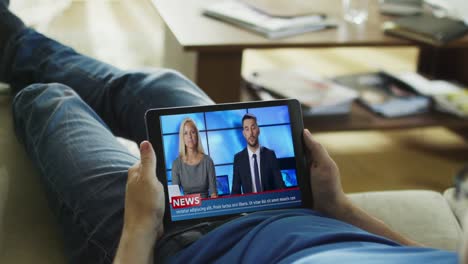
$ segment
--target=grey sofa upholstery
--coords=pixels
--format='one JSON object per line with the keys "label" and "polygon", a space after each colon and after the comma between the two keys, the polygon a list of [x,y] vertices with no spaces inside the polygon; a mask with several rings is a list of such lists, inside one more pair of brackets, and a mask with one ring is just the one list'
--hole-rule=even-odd
{"label": "grey sofa upholstery", "polygon": [[[50,264],[66,262],[62,240],[58,226],[47,205],[47,201],[38,178],[36,170],[28,159],[22,147],[15,138],[11,118],[11,98],[7,96],[0,96],[0,259],[0,263],[46,263]],[[450,206],[450,202],[439,193],[430,191],[408,190],[404,191],[370,192],[366,193],[350,194],[351,199],[367,211],[381,219],[396,230],[428,246],[451,250],[456,250],[460,242],[462,232],[459,223]],[[127,145],[135,152],[139,152],[135,144],[120,140],[123,144]],[[450,200],[451,196],[449,192],[447,196]]]}

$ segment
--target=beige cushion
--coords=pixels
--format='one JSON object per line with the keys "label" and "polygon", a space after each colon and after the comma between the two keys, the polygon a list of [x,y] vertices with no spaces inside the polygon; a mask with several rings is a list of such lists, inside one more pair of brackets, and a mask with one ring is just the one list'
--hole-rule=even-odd
{"label": "beige cushion", "polygon": [[56,221],[47,205],[45,195],[37,174],[37,170],[33,167],[22,146],[18,143],[14,134],[11,113],[11,98],[6,96],[0,96],[0,223],[0,263],[34,263],[43,264],[66,263],[63,252],[63,243]]}
{"label": "beige cushion", "polygon": [[443,195],[445,199],[446,199],[452,210],[457,219],[464,230],[467,223],[465,216],[468,210],[468,199],[464,199],[458,200],[454,197],[455,190],[454,188],[450,188],[445,191]]}
{"label": "beige cushion", "polygon": [[[59,232],[57,223],[48,207],[43,191],[36,176],[29,165],[24,169],[17,169],[18,174],[5,173],[5,170],[0,171],[0,191],[3,192],[0,196],[1,201],[4,205],[0,214],[0,248],[0,263],[66,263],[63,251],[63,243]],[[28,179],[35,176],[37,179]]]}
{"label": "beige cushion", "polygon": [[462,234],[461,229],[447,202],[441,194],[433,191],[412,190],[406,191],[390,191],[359,193],[348,195],[351,199],[367,212],[383,221],[396,231],[410,238],[427,246],[437,248],[456,251],[461,240]]}
{"label": "beige cushion", "polygon": [[[38,173],[31,163],[22,146],[17,140],[14,134],[11,112],[11,96],[0,96],[0,216],[0,263],[34,263],[43,264],[66,263],[64,253],[63,242],[58,225],[51,211],[48,207],[44,191],[39,180]],[[139,155],[138,146],[133,142],[122,139],[117,139],[135,155]]]}

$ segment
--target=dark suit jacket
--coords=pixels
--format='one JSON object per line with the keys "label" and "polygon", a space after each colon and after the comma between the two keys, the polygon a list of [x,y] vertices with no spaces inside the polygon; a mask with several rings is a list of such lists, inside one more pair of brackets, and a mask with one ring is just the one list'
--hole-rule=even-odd
{"label": "dark suit jacket", "polygon": [[[262,146],[260,152],[260,170],[262,186],[264,191],[281,189],[285,188],[279,167],[278,161],[274,151]],[[231,194],[249,193],[253,192],[252,180],[247,147],[234,156],[233,177],[233,185]]]}

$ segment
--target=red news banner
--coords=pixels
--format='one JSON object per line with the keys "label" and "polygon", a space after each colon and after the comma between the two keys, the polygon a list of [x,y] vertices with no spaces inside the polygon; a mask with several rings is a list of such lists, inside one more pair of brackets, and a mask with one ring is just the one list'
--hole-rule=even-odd
{"label": "red news banner", "polygon": [[176,196],[172,197],[171,200],[172,207],[175,209],[186,208],[188,207],[201,206],[201,198],[200,194],[190,194],[192,195]]}

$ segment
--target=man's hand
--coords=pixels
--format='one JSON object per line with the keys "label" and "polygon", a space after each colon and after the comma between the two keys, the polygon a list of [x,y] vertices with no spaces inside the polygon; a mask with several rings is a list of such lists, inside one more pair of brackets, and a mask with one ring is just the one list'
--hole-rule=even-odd
{"label": "man's hand", "polygon": [[163,234],[163,219],[165,207],[164,189],[162,185],[156,177],[156,157],[153,149],[151,145],[148,141],[143,141],[140,146],[141,160],[129,169],[126,189],[125,202],[124,225],[122,233],[114,263],[152,263],[153,259],[153,248],[158,237]]}
{"label": "man's hand", "polygon": [[151,145],[148,141],[143,141],[140,146],[141,160],[131,167],[128,172],[128,179],[126,189],[124,225],[124,229],[135,230],[144,230],[161,236],[163,231],[163,226],[162,222],[164,214],[165,206],[164,189],[162,185],[156,177],[156,157],[153,149]]}
{"label": "man's hand", "polygon": [[314,209],[328,215],[332,215],[346,208],[348,204],[348,199],[344,193],[341,185],[339,168],[322,145],[313,139],[309,130],[305,129],[303,135],[305,144],[307,148],[310,167],[311,186],[314,202]]}
{"label": "man's hand", "polygon": [[319,143],[314,140],[308,130],[304,130],[304,140],[309,153],[310,171],[312,193],[314,200],[314,209],[331,217],[351,224],[370,232],[393,240],[405,245],[418,246],[422,246],[418,243],[405,237],[389,228],[384,222],[370,215],[351,202],[351,200],[347,197],[343,191],[340,180],[340,173],[336,164],[328,154],[324,147]]}

